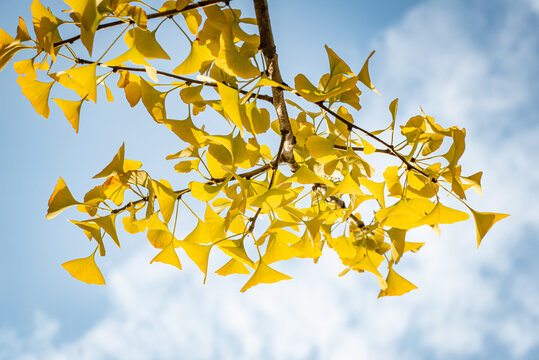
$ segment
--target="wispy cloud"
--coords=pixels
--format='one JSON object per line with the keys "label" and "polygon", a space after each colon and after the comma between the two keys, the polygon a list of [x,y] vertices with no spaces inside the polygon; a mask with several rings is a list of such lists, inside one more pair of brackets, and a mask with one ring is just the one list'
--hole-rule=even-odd
{"label": "wispy cloud", "polygon": [[484,2],[461,1],[427,1],[408,13],[401,22],[387,30],[376,46],[378,69],[374,74],[377,85],[386,96],[366,100],[382,111],[370,114],[375,118],[382,118],[393,95],[401,97],[399,116],[416,114],[418,104],[445,124],[457,123],[468,128],[468,154],[465,159],[466,171],[485,169],[485,198],[471,197],[470,202],[481,210],[508,211],[513,216],[494,228],[477,252],[472,222],[443,229],[440,239],[425,228],[411,234],[416,240],[427,239],[427,246],[400,268],[420,289],[402,297],[377,300],[376,281],[368,276],[354,274],[338,279],[340,267],[335,256],[328,254],[316,265],[306,262],[285,265],[284,271],[294,276],[296,280],[251,289],[246,294],[238,294],[242,279],[211,278],[206,286],[201,286],[201,277],[192,266],[180,273],[166,266],[148,265],[148,253],[136,253],[108,276],[109,301],[106,314],[81,336],[69,341],[62,340],[62,331],[56,320],[37,314],[35,333],[28,336],[6,329],[0,332],[0,357],[8,359],[205,359],[209,358],[230,359],[335,359],[500,358],[535,358],[539,353],[539,285],[539,267],[532,257],[539,248],[536,237],[539,210],[535,202],[534,188],[539,181],[536,150],[539,129],[533,103],[539,94],[531,78],[539,51],[538,36],[529,36],[538,20],[527,15],[535,2],[493,2],[503,10],[491,16],[483,9]]}

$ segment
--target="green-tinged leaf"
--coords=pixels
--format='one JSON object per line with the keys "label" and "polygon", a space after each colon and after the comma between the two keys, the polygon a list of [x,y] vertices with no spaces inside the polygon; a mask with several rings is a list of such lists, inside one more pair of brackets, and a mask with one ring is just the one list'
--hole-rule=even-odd
{"label": "green-tinged leaf", "polygon": [[181,264],[179,258],[173,245],[172,240],[168,245],[163,248],[150,262],[151,263],[155,262],[159,262],[171,265],[181,270],[182,270]]}
{"label": "green-tinged leaf", "polygon": [[20,85],[23,95],[30,101],[36,112],[46,118],[50,115],[50,111],[48,101],[51,89],[55,82],[46,83],[35,80],[30,80],[26,77],[22,76],[17,79],[17,83]]}
{"label": "green-tinged leaf", "polygon": [[325,46],[325,47],[328,57],[330,65],[330,75],[332,76],[340,74],[343,74],[352,76],[354,75],[348,65],[331,49],[326,45]]}
{"label": "green-tinged leaf", "polygon": [[381,94],[376,89],[372,83],[370,78],[369,71],[369,62],[370,58],[374,55],[375,51],[372,51],[371,53],[366,60],[358,76],[358,80],[360,81],[366,86],[375,92],[379,94]]}
{"label": "green-tinged leaf", "polygon": [[345,80],[338,85],[332,88],[330,91],[326,92],[316,88],[303,74],[300,74],[295,77],[295,88],[299,95],[300,95],[308,101],[316,103],[338,95],[355,87],[358,79],[357,77],[353,77]]}
{"label": "green-tinged leaf", "polygon": [[475,221],[477,234],[477,246],[479,246],[483,238],[494,224],[499,221],[509,216],[509,214],[495,213],[483,212],[479,212],[471,209]]}
{"label": "green-tinged leaf", "polygon": [[386,296],[399,296],[417,288],[416,286],[401,276],[397,273],[390,267],[387,279],[386,277],[387,288],[380,291],[378,298]]}
{"label": "green-tinged leaf", "polygon": [[271,268],[262,261],[260,261],[256,270],[250,279],[245,284],[240,291],[243,292],[256,285],[263,283],[274,283],[283,280],[293,279],[292,278],[278,271]]}
{"label": "green-tinged leaf", "polygon": [[249,269],[242,263],[232,258],[224,265],[216,271],[214,272],[217,274],[222,276],[226,276],[232,274],[250,274]]}
{"label": "green-tinged leaf", "polygon": [[66,208],[79,204],[74,198],[68,188],[63,179],[60,177],[50,198],[48,202],[48,208],[46,218],[51,219],[53,218]]}
{"label": "green-tinged leaf", "polygon": [[95,261],[95,252],[87,258],[81,258],[69,261],[62,264],[62,267],[66,270],[76,279],[84,282],[90,284],[105,285],[105,280]]}
{"label": "green-tinged leaf", "polygon": [[75,131],[78,133],[79,127],[80,112],[83,100],[75,101],[59,99],[53,99],[57,105],[61,108],[65,116]]}

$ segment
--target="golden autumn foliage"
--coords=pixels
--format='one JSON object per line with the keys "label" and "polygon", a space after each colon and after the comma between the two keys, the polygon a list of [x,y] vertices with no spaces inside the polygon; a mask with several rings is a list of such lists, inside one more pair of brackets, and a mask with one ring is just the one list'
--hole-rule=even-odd
{"label": "golden autumn foliage", "polygon": [[[156,250],[150,261],[165,263],[182,270],[181,261],[193,261],[207,279],[210,255],[219,251],[227,261],[215,273],[222,276],[241,274],[247,278],[242,292],[260,283],[272,283],[292,278],[271,267],[276,262],[299,258],[317,260],[328,247],[337,253],[347,271],[368,272],[376,277],[381,288],[379,296],[401,295],[417,288],[394,269],[406,254],[416,253],[424,244],[407,240],[407,230],[426,225],[439,232],[439,224],[451,224],[473,218],[476,224],[478,245],[494,223],[508,215],[476,211],[465,203],[469,188],[481,192],[481,172],[465,176],[459,162],[465,150],[465,130],[455,126],[445,128],[422,111],[404,122],[397,116],[398,98],[389,103],[388,122],[382,130],[367,129],[356,122],[362,91],[377,92],[368,69],[374,50],[359,69],[354,69],[326,45],[329,69],[318,81],[298,73],[288,86],[280,76],[266,0],[254,0],[256,18],[246,18],[226,0],[190,0],[164,1],[157,10],[135,0],[65,0],[65,11],[55,15],[38,0],[31,5],[33,35],[21,17],[14,37],[0,29],[0,70],[19,52],[26,57],[14,63],[22,93],[41,116],[49,117],[51,98],[77,133],[83,108],[103,96],[110,102],[116,101],[110,88],[117,85],[131,107],[143,106],[157,126],[164,126],[178,137],[178,152],[168,155],[179,175],[190,181],[186,188],[174,189],[167,180],[151,178],[138,161],[126,159],[124,144],[95,178],[101,182],[76,200],[61,177],[49,199],[47,219],[72,206],[89,217],[85,221],[72,220],[95,245],[89,257],[68,261],[62,265],[75,279],[94,284],[106,284],[94,258],[97,252],[104,257],[107,237],[120,247],[119,224],[130,234],[145,232],[149,242]],[[174,22],[185,39],[163,45],[157,40],[161,22]],[[199,220],[186,238],[177,238],[176,228],[180,211],[192,211]],[[107,31],[113,39],[105,51],[95,56],[94,43],[96,31]],[[166,106],[174,94],[187,110],[189,116],[175,120],[174,111]],[[222,124],[197,125],[197,114],[210,111]],[[391,166],[375,171],[372,162],[381,156],[394,160]],[[186,46],[187,58],[170,58],[174,46]],[[461,209],[450,208],[441,195],[450,195],[462,204]],[[52,97],[56,88],[71,90],[70,99]],[[89,57],[76,53],[70,45],[80,40]],[[361,218],[359,209],[366,206],[375,212],[370,218]],[[192,209],[195,202],[205,203],[205,212],[197,215]]]}

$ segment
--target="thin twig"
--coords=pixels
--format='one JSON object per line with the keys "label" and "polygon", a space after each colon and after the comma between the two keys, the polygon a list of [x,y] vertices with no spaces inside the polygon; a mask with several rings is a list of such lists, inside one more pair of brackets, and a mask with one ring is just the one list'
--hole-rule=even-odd
{"label": "thin twig", "polygon": [[[174,9],[166,11],[159,12],[147,15],[148,20],[165,17],[170,17],[181,13],[200,8],[208,7],[219,3],[223,3],[228,4],[231,0],[204,0],[187,6],[179,10]],[[125,24],[129,22],[125,20],[118,20],[109,23],[101,24],[98,26],[96,31]],[[58,47],[63,45],[72,43],[80,39],[82,35],[77,35],[72,37],[58,42],[54,44],[54,47]]]}

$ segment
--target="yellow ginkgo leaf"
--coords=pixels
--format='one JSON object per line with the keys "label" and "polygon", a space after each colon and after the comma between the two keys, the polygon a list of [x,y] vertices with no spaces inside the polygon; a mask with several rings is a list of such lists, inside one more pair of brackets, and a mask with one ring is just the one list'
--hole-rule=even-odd
{"label": "yellow ginkgo leaf", "polygon": [[262,258],[262,261],[269,265],[270,264],[279,261],[284,260],[288,260],[295,257],[300,257],[302,254],[302,252],[295,248],[290,246],[283,242],[278,235],[274,233],[270,235],[270,239],[267,246],[266,252]]}
{"label": "yellow ginkgo leaf", "polygon": [[114,213],[107,216],[99,217],[91,219],[84,221],[94,223],[100,226],[113,240],[120,249],[120,244],[115,225],[115,219],[117,214]]}
{"label": "yellow ginkgo leaf", "polygon": [[294,174],[282,183],[287,183],[294,182],[302,184],[313,184],[318,183],[325,184],[331,187],[332,183],[331,182],[317,175],[305,165],[302,165]]}
{"label": "yellow ginkgo leaf", "polygon": [[269,129],[270,125],[270,115],[267,109],[263,108],[258,108],[255,102],[250,102],[243,105],[243,109],[245,112],[245,118],[242,113],[242,117],[243,125],[247,131],[253,134],[261,134],[265,132]]}
{"label": "yellow ginkgo leaf", "polygon": [[66,270],[76,279],[84,282],[90,284],[105,285],[105,280],[100,270],[95,262],[95,250],[94,253],[88,257],[76,259],[63,263],[62,267]]}
{"label": "yellow ginkgo leaf", "polygon": [[230,87],[221,83],[217,83],[219,93],[224,112],[231,121],[235,125],[240,129],[240,132],[243,132],[242,120],[241,119],[239,103],[239,94],[238,90]]}
{"label": "yellow ginkgo leaf", "polygon": [[256,270],[252,276],[245,284],[240,291],[243,292],[254,286],[262,283],[266,283],[266,284],[278,282],[278,281],[292,279],[292,278],[278,271],[271,268],[262,261],[260,261]]}
{"label": "yellow ginkgo leaf", "polygon": [[129,171],[139,170],[142,165],[139,161],[128,160],[124,158],[125,148],[125,144],[124,142],[115,156],[112,160],[103,170],[93,177],[94,179],[97,178],[108,177],[114,175],[123,174]]}
{"label": "yellow ginkgo leaf", "polygon": [[375,51],[372,51],[371,53],[366,60],[358,76],[359,81],[360,81],[366,86],[375,92],[379,94],[380,94],[376,88],[374,86],[371,81],[369,73],[369,69],[368,67],[370,58],[374,55]]}
{"label": "yellow ginkgo leaf", "polygon": [[194,9],[193,10],[187,11],[183,11],[182,14],[183,15],[186,22],[186,24],[188,28],[193,35],[197,35],[198,29],[202,22],[202,17],[198,11],[198,10]]}
{"label": "yellow ginkgo leaf", "polygon": [[419,226],[418,222],[434,209],[435,205],[430,200],[422,198],[407,199],[403,198],[395,204],[387,208],[384,208],[377,211],[375,216],[378,221],[382,222],[384,226],[393,227],[406,230]]}
{"label": "yellow ginkgo leaf", "polygon": [[166,115],[165,100],[168,93],[166,92],[161,92],[157,90],[151,85],[147,82],[141,79],[141,94],[143,103],[146,108],[148,112],[156,122],[160,123],[166,119]]}
{"label": "yellow ginkgo leaf", "polygon": [[383,182],[381,183],[375,182],[365,177],[360,177],[358,180],[361,185],[367,188],[368,191],[377,199],[381,206],[381,207],[385,207],[385,193],[384,195],[385,183]]}
{"label": "yellow ginkgo leaf", "polygon": [[22,76],[17,79],[17,83],[21,86],[22,93],[31,103],[34,108],[38,114],[44,116],[42,117],[48,118],[50,111],[48,101],[51,89],[55,82],[46,83],[35,80],[29,80],[26,76]]}
{"label": "yellow ginkgo leaf", "polygon": [[387,187],[391,195],[397,196],[401,196],[403,191],[402,185],[401,185],[398,173],[399,169],[397,166],[391,166],[387,168],[386,169],[383,174],[384,178],[386,181]]}
{"label": "yellow ginkgo leaf", "polygon": [[33,81],[37,79],[36,69],[36,65],[34,63],[33,59],[26,59],[14,63],[13,66],[15,71],[20,75],[25,75],[28,79]]}
{"label": "yellow ginkgo leaf", "polygon": [[201,45],[199,41],[195,40],[192,45],[190,53],[186,59],[177,67],[172,71],[178,75],[186,75],[193,74],[200,71],[200,69],[204,67],[208,64],[215,59],[206,45]]}
{"label": "yellow ginkgo leaf", "polygon": [[104,17],[98,12],[96,0],[63,0],[73,9],[75,17],[80,21],[81,35],[81,40],[91,56],[92,54],[94,36],[100,22]]}
{"label": "yellow ginkgo leaf", "polygon": [[338,95],[343,93],[355,87],[357,82],[357,77],[348,78],[327,92],[321,90],[316,88],[303,74],[298,74],[295,78],[295,88],[298,94],[308,101],[313,102],[319,102]]}
{"label": "yellow ginkgo leaf", "polygon": [[214,242],[220,240],[224,238],[226,233],[225,228],[225,220],[215,212],[213,208],[207,203],[206,210],[204,216],[204,221],[206,228],[206,232],[208,237],[207,241],[203,242],[198,243],[205,243]]}
{"label": "yellow ginkgo leaf", "polygon": [[217,274],[222,276],[226,276],[232,274],[250,274],[249,269],[242,263],[232,258],[224,265],[216,271],[214,272]]}
{"label": "yellow ginkgo leaf", "polygon": [[192,196],[199,200],[204,201],[210,201],[218,195],[224,187],[228,181],[225,181],[217,185],[211,185],[193,181],[188,184],[191,191]]}
{"label": "yellow ginkgo leaf", "polygon": [[416,286],[401,276],[397,273],[390,267],[387,279],[386,277],[387,288],[380,291],[378,298],[386,296],[399,296],[417,288]]}
{"label": "yellow ginkgo leaf", "polygon": [[203,245],[184,240],[179,243],[180,247],[182,247],[191,260],[196,264],[204,275],[204,283],[205,283],[207,275],[208,262],[209,256],[212,246],[213,245]]}
{"label": "yellow ginkgo leaf", "polygon": [[163,248],[150,262],[151,263],[155,262],[159,262],[171,265],[176,267],[180,270],[182,270],[181,264],[179,258],[173,245],[172,240],[168,245]]}
{"label": "yellow ginkgo leaf", "polygon": [[256,67],[247,59],[241,56],[234,43],[234,37],[232,33],[232,29],[229,27],[225,27],[221,32],[219,44],[220,46],[218,56],[215,60],[215,64],[230,76],[235,76],[247,79],[253,78],[260,75],[260,70]]}
{"label": "yellow ginkgo leaf", "polygon": [[365,195],[364,194],[361,190],[359,185],[352,177],[349,173],[347,173],[337,187],[335,188],[334,193],[339,194]]}
{"label": "yellow ginkgo leaf", "polygon": [[255,268],[254,262],[250,259],[245,250],[244,243],[242,239],[236,240],[229,240],[221,242],[216,245],[221,250],[227,255],[238,261],[251,267],[251,268]]}
{"label": "yellow ginkgo leaf", "polygon": [[160,209],[162,215],[165,222],[168,223],[173,215],[175,205],[178,198],[168,181],[163,179],[158,180],[160,181],[153,181],[154,187],[156,190],[156,194]]}
{"label": "yellow ginkgo leaf", "polygon": [[336,158],[334,147],[334,142],[326,138],[319,135],[313,135],[306,139],[305,145],[311,156],[318,162],[324,164]]}
{"label": "yellow ginkgo leaf", "polygon": [[34,30],[36,34],[36,39],[39,46],[50,55],[53,61],[56,61],[56,54],[54,44],[61,40],[58,30],[58,27],[64,22],[55,16],[44,6],[38,0],[34,0],[31,6],[31,10],[33,17]]}
{"label": "yellow ginkgo leaf", "polygon": [[17,39],[22,42],[31,40],[26,23],[22,17],[19,17],[19,23],[17,28],[17,32],[16,39]]}
{"label": "yellow ginkgo leaf", "polygon": [[367,141],[365,139],[361,138],[362,143],[364,150],[363,150],[366,155],[371,155],[369,154],[375,153],[376,149],[374,146]]}
{"label": "yellow ginkgo leaf", "polygon": [[438,202],[432,211],[428,215],[423,218],[416,224],[417,226],[424,225],[446,224],[450,224],[461,221],[465,221],[469,218],[468,214],[445,206],[439,202]]}
{"label": "yellow ginkgo leaf", "polygon": [[60,75],[60,83],[66,87],[75,91],[82,98],[83,98],[97,102],[97,84],[96,69],[97,63],[81,66],[70,69],[64,72],[70,77],[72,81],[68,81]]}
{"label": "yellow ginkgo leaf", "polygon": [[50,198],[48,202],[48,208],[46,218],[51,219],[53,218],[66,208],[79,204],[79,202],[75,200],[63,179],[60,177]]}
{"label": "yellow ginkgo leaf", "polygon": [[470,209],[471,210],[475,220],[477,236],[477,246],[479,246],[483,238],[494,224],[500,220],[509,216],[509,214],[495,213],[484,212],[480,212]]}
{"label": "yellow ginkgo leaf", "polygon": [[208,134],[203,130],[196,127],[192,121],[191,117],[186,118],[188,119],[182,120],[165,119],[160,122],[164,124],[182,140],[188,143],[197,147],[201,147],[205,143],[205,138]]}
{"label": "yellow ginkgo leaf", "polygon": [[147,238],[151,245],[156,248],[161,249],[165,248],[172,240],[174,248],[179,246],[179,241],[172,234],[168,227],[164,222],[160,220],[157,212],[152,214],[146,224],[148,229],[147,234]]}
{"label": "yellow ginkgo leaf", "polygon": [[332,76],[340,74],[343,74],[352,76],[354,75],[348,65],[331,49],[326,45],[325,46],[325,47],[328,57],[330,65],[330,75]]}
{"label": "yellow ginkgo leaf", "polygon": [[203,221],[199,220],[198,221],[197,225],[195,228],[185,239],[185,241],[187,241],[198,244],[207,244],[211,243],[214,239],[210,238],[208,235],[207,228],[206,230],[206,225]]}
{"label": "yellow ginkgo leaf", "polygon": [[74,129],[78,134],[79,126],[80,112],[83,100],[75,101],[59,99],[53,99],[57,105],[61,108],[65,116]]}
{"label": "yellow ginkgo leaf", "polygon": [[155,31],[153,32],[136,27],[136,28],[129,30],[124,38],[125,43],[129,47],[128,51],[114,59],[107,62],[105,65],[110,66],[118,65],[130,61],[139,65],[151,65],[145,60],[154,59],[163,59],[170,60],[170,58],[157,41],[155,35]]}

